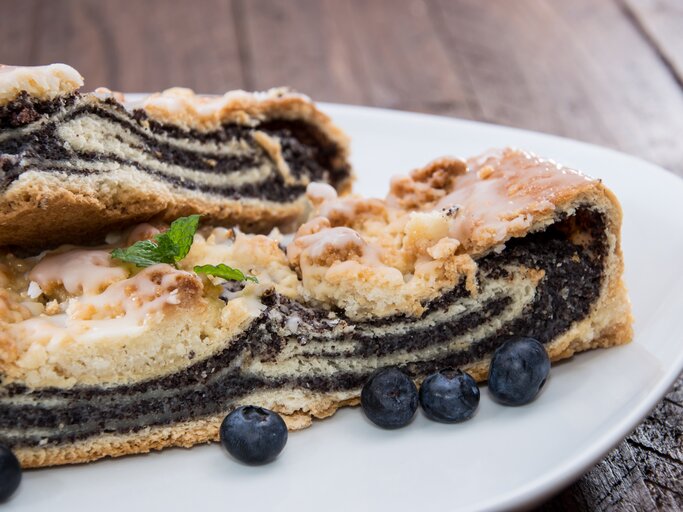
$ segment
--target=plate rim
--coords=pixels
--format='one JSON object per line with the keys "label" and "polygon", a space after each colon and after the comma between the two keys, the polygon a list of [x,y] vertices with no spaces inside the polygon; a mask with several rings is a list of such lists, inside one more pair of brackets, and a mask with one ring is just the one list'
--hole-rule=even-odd
{"label": "plate rim", "polygon": [[[552,471],[513,491],[481,503],[481,510],[505,510],[511,508],[528,507],[550,497],[575,481],[603,459],[608,453],[622,442],[654,409],[683,372],[683,344],[678,356],[656,383],[629,414],[622,418],[578,455],[559,465]],[[531,134],[552,143],[578,145],[589,151],[607,152],[612,157],[626,159],[638,165],[649,167],[648,173],[656,173],[663,179],[670,179],[679,186],[683,187],[683,178],[659,165],[639,157],[611,148],[562,136],[520,128],[492,123],[439,115],[385,108],[343,104],[331,102],[317,102],[324,112],[331,110],[345,111],[355,115],[376,115],[436,122],[454,123],[484,129],[495,129],[520,134]]]}

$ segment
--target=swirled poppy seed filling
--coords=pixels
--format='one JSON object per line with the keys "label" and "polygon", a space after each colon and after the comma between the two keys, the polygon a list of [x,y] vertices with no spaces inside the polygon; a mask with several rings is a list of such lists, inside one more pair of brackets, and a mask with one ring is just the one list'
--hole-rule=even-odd
{"label": "swirled poppy seed filling", "polygon": [[[274,389],[325,393],[359,389],[376,367],[397,365],[416,379],[446,367],[459,368],[485,359],[511,335],[531,336],[547,344],[587,315],[600,294],[607,243],[604,236],[605,222],[600,212],[583,208],[544,231],[509,241],[502,252],[489,254],[478,260],[478,279],[483,290],[501,280],[508,281],[530,269],[543,271],[544,276],[537,284],[531,297],[522,300],[515,292],[492,294],[469,311],[461,311],[457,304],[472,297],[463,283],[428,304],[419,324],[414,319],[400,316],[375,321],[353,322],[341,313],[314,308],[273,293],[262,298],[265,308],[262,314],[222,352],[196,362],[189,360],[187,368],[176,373],[126,386],[29,389],[19,384],[10,384],[0,389],[0,442],[12,447],[67,443],[106,433],[128,433],[152,426],[163,426],[210,416],[248,402],[251,397]],[[324,364],[319,371],[287,373],[276,373],[291,358]],[[571,234],[579,226],[590,235],[590,242],[574,243]],[[288,332],[288,320],[295,316],[297,320],[296,332]],[[265,366],[273,370],[266,375],[258,372]]]}
{"label": "swirled poppy seed filling", "polygon": [[[23,93],[7,105],[0,106],[0,189],[6,189],[26,171],[55,172],[86,175],[102,173],[128,166],[155,176],[176,187],[236,198],[252,198],[280,202],[292,201],[303,194],[308,183],[314,181],[328,182],[336,187],[348,179],[350,172],[348,164],[339,158],[340,148],[314,126],[297,120],[270,119],[256,125],[223,124],[218,130],[204,132],[161,123],[152,119],[140,108],[130,113],[119,103],[110,99],[95,103],[84,101],[78,93],[48,101],[35,101]],[[274,161],[280,154],[289,174],[280,173],[282,164]],[[255,133],[259,134],[275,144],[275,153]]]}

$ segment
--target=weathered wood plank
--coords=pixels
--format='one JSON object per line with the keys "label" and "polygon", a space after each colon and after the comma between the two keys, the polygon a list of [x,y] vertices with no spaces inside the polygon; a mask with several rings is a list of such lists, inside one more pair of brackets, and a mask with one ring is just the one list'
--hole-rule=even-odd
{"label": "weathered wood plank", "polygon": [[357,62],[353,60],[352,49],[347,45],[339,44],[343,37],[338,25],[330,14],[333,4],[311,0],[272,4],[261,1],[240,1],[243,18],[237,22],[242,25],[246,39],[248,60],[246,65],[252,82],[251,88],[263,89],[275,86],[287,85],[322,99],[335,98],[339,101],[354,103],[367,101]]}
{"label": "weathered wood plank", "polygon": [[28,64],[34,65],[64,62],[73,66],[83,74],[92,88],[110,83],[116,80],[120,73],[120,56],[112,40],[113,36],[109,27],[102,19],[101,13],[89,2],[74,0],[66,0],[58,2],[38,2],[33,42],[35,49]]}
{"label": "weathered wood plank", "polygon": [[567,490],[543,505],[537,510],[542,511],[590,512],[600,510],[624,510],[649,512],[657,510],[656,505],[645,483],[641,469],[638,465],[628,444],[622,443],[582,478]]}
{"label": "weathered wood plank", "polygon": [[468,77],[485,120],[555,133],[610,146],[650,159],[682,174],[683,170],[679,140],[683,127],[683,95],[677,83],[661,63],[656,53],[615,2],[607,1],[577,0],[570,2],[555,0],[532,0],[480,2],[473,0],[427,0],[433,12],[433,18],[451,58],[452,67]]}
{"label": "weathered wood plank", "polygon": [[404,0],[388,4],[381,2],[365,2],[357,0],[351,3],[344,27],[355,40],[358,52],[357,57],[363,64],[371,101],[374,105],[392,108],[415,109],[471,117],[477,114],[475,98],[461,76],[451,68],[447,52],[434,36],[435,31],[427,5],[421,0]]}
{"label": "weathered wood plank", "polygon": [[244,2],[245,22],[255,87],[262,88],[278,84],[289,84],[319,99],[353,103],[363,103],[387,107],[413,108],[418,110],[445,111],[471,116],[471,100],[457,74],[451,71],[446,52],[433,36],[433,28],[425,4],[420,0],[401,0],[389,5],[383,2],[297,0],[275,4],[260,0]]}
{"label": "weathered wood plank", "polygon": [[633,18],[634,22],[643,32],[646,37],[655,47],[664,63],[675,76],[679,84],[683,85],[683,3],[679,0],[621,0],[627,13]]}
{"label": "weathered wood plank", "polygon": [[0,17],[0,63],[7,64],[20,65],[32,60],[32,53],[34,49],[35,20],[37,4],[35,0],[6,0],[3,5],[4,14]]}
{"label": "weathered wood plank", "polygon": [[659,510],[683,510],[683,408],[677,402],[683,395],[683,375],[676,383],[671,391],[642,424],[622,443],[602,461],[575,483],[539,508],[540,511],[563,511],[626,510],[642,511]]}
{"label": "weathered wood plank", "polygon": [[264,89],[275,86],[287,85],[310,95],[317,99],[353,103],[367,103],[369,99],[365,92],[366,88],[358,60],[354,58],[354,49],[344,35],[343,29],[338,21],[332,14],[335,10],[342,10],[344,6],[336,2],[309,0],[299,0],[291,2],[270,3],[266,1],[249,1],[237,0],[239,6],[237,24],[242,27],[244,38],[245,71],[250,80],[249,88]]}
{"label": "weathered wood plank", "polygon": [[[209,92],[218,92],[243,86],[243,82],[232,15],[231,0],[203,0],[201,10],[194,3],[181,0],[167,0],[102,2],[95,0],[61,0],[37,3],[34,26],[29,29],[16,27],[14,35],[1,34],[3,51],[9,56],[2,58],[25,64],[41,64],[53,62],[66,62],[77,68],[86,79],[88,89],[103,85],[115,89],[133,91],[154,91],[172,86],[186,86]],[[16,2],[18,12],[26,11],[30,3]],[[27,51],[13,46],[15,38],[18,45],[28,44],[32,48]],[[31,25],[23,21],[23,27]]]}

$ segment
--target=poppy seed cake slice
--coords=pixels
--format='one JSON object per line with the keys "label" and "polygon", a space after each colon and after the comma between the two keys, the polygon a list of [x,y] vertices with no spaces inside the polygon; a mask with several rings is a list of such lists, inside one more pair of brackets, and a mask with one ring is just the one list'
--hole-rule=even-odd
{"label": "poppy seed cake slice", "polygon": [[[624,284],[620,242],[621,210],[613,194],[599,181],[525,152],[507,149],[470,160],[442,159],[393,181],[386,200],[339,196],[328,184],[312,184],[307,188],[313,214],[287,245],[280,235],[252,235],[229,229],[204,227],[197,232],[188,255],[175,266],[161,263],[140,269],[112,258],[111,251],[159,235],[150,224],[109,238],[110,244],[96,248],[67,247],[21,259],[6,251],[0,257],[0,442],[11,447],[25,467],[73,463],[173,446],[186,446],[217,439],[220,422],[229,411],[244,403],[266,407],[282,414],[290,428],[301,428],[345,405],[357,403],[362,385],[376,368],[396,366],[418,381],[434,371],[450,367],[465,370],[478,380],[486,380],[491,354],[512,335],[538,338],[554,362],[588,349],[629,342],[632,318]],[[195,273],[196,266],[225,264],[258,278],[258,282],[227,282]]]}
{"label": "poppy seed cake slice", "polygon": [[341,193],[349,190],[351,181],[347,137],[305,96],[282,88],[260,93],[233,91],[221,96],[200,96],[188,89],[174,88],[130,103],[123,95],[100,89],[94,93],[78,93],[83,81],[77,71],[63,64],[37,67],[0,66],[0,246],[45,246],[68,242],[92,243],[111,229],[153,219],[167,221],[196,212],[217,224],[238,225],[249,231],[266,232],[275,226],[291,229],[305,214],[305,189],[309,182],[327,182]]}

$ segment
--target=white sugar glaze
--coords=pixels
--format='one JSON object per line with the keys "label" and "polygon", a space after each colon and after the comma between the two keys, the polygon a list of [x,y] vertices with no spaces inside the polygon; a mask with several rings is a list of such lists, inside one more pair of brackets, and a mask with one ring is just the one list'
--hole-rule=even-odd
{"label": "white sugar glaze", "polygon": [[114,264],[108,251],[100,250],[71,250],[63,253],[45,256],[29,273],[29,278],[36,283],[43,290],[47,290],[56,286],[62,285],[68,293],[76,295],[87,294],[96,294],[110,284],[125,279],[128,275],[127,270]]}
{"label": "white sugar glaze", "polygon": [[30,95],[45,100],[53,99],[58,96],[71,93],[83,86],[83,78],[75,69],[65,64],[58,63],[44,66],[14,66],[0,65],[0,106],[12,100],[24,90]]}

